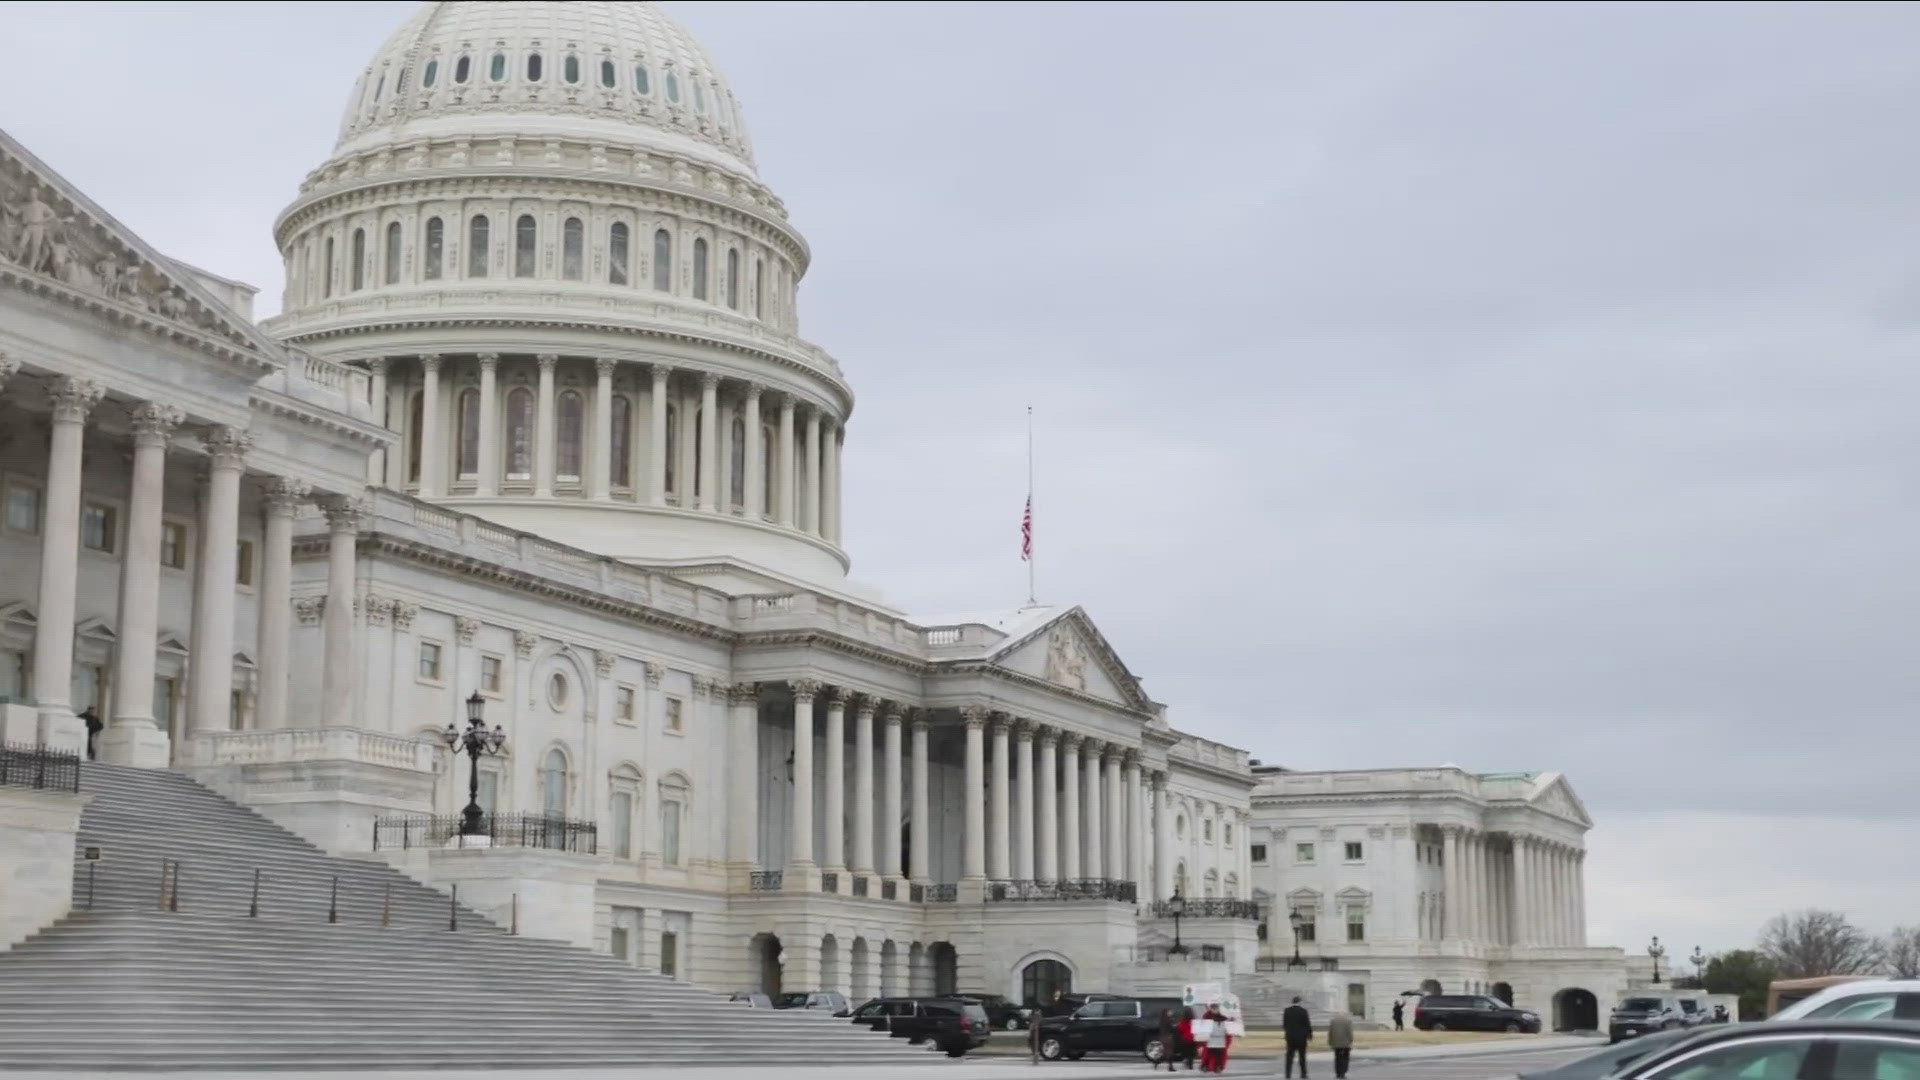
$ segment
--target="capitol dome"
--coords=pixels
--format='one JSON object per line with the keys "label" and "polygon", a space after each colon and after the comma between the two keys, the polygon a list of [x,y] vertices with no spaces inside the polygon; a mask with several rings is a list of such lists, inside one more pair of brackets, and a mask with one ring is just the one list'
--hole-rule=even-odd
{"label": "capitol dome", "polygon": [[372,373],[376,411],[400,439],[373,464],[369,481],[631,563],[698,573],[705,583],[752,593],[791,583],[849,589],[840,537],[840,447],[853,396],[833,358],[799,335],[796,297],[810,251],[755,170],[739,106],[728,83],[692,36],[655,3],[597,0],[467,0],[426,4],[385,43],[355,80],[333,154],[307,177],[274,229],[288,270],[282,312],[265,325],[285,341]]}

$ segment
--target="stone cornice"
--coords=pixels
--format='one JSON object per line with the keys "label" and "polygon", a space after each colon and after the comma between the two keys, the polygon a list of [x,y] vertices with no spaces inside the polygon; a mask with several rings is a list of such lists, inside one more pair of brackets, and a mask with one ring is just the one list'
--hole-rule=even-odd
{"label": "stone cornice", "polygon": [[45,275],[29,273],[10,263],[0,259],[0,282],[84,311],[91,316],[119,326],[142,331],[188,347],[228,364],[249,376],[258,377],[278,370],[282,365],[280,360],[262,352],[238,346],[233,342],[155,314],[138,304],[116,300],[88,291],[65,285]]}
{"label": "stone cornice", "polygon": [[250,395],[250,406],[256,412],[279,418],[288,419],[373,448],[395,444],[399,440],[396,432],[370,422],[357,420],[346,414],[307,403],[282,393],[255,387]]}
{"label": "stone cornice", "polygon": [[1151,712],[1063,686],[1043,678],[999,666],[986,659],[929,661],[929,674],[952,675],[986,675],[1004,683],[1131,716],[1145,723],[1152,720]]}

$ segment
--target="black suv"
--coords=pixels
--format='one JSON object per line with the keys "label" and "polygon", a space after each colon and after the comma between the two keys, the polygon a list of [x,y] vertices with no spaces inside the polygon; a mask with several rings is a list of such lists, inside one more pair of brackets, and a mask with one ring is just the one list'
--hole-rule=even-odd
{"label": "black suv", "polygon": [[957,994],[960,999],[979,1003],[985,1011],[991,1025],[995,1030],[1016,1031],[1028,1026],[1030,1010],[1018,1005],[1001,995],[983,994]]}
{"label": "black suv", "polygon": [[1178,1017],[1184,1005],[1179,998],[1139,998],[1102,995],[1098,1000],[1087,1001],[1068,1015],[1046,1017],[1040,1021],[1039,1055],[1045,1060],[1078,1060],[1089,1051],[1117,1051],[1142,1053],[1151,1061],[1160,1061],[1167,1051],[1159,1042],[1159,1020],[1162,1010],[1171,1009]]}
{"label": "black suv", "polygon": [[954,997],[946,998],[877,998],[864,1003],[852,1012],[852,1023],[903,1038],[915,1045],[929,1042],[951,1057],[959,1057],[989,1041],[990,1026],[986,1011],[978,1001]]}
{"label": "black suv", "polygon": [[1507,1005],[1493,998],[1479,995],[1427,995],[1415,1005],[1413,1023],[1418,1030],[1470,1030],[1539,1033],[1542,1022],[1536,1013]]}

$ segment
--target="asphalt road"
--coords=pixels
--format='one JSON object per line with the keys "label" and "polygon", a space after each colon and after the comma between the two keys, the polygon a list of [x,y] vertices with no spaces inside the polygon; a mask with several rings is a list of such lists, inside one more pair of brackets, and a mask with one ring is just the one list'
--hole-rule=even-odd
{"label": "asphalt road", "polygon": [[[1348,1080],[1511,1080],[1516,1074],[1548,1069],[1594,1052],[1598,1045],[1552,1049],[1514,1049],[1480,1054],[1370,1061],[1355,1059],[1348,1073]],[[1331,1070],[1321,1071],[1316,1067],[1313,1080],[1333,1080]]]}

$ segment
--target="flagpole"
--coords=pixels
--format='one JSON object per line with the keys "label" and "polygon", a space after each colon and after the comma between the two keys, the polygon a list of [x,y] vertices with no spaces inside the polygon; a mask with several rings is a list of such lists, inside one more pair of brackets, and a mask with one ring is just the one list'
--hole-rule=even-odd
{"label": "flagpole", "polygon": [[[1028,475],[1028,516],[1031,521],[1032,504],[1034,485],[1034,455],[1033,410],[1030,404],[1027,408],[1027,453]],[[1037,605],[1037,592],[1035,582],[1035,560],[1030,554],[1028,559],[1029,581],[1029,607]]]}

